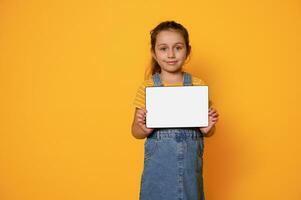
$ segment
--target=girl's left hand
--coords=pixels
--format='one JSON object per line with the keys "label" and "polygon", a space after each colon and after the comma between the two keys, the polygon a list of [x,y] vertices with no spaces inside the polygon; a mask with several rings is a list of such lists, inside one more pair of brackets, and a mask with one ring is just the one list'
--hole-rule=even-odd
{"label": "girl's left hand", "polygon": [[206,127],[201,127],[200,129],[202,133],[207,134],[208,134],[215,125],[217,123],[219,115],[216,110],[211,107],[208,112],[208,126]]}

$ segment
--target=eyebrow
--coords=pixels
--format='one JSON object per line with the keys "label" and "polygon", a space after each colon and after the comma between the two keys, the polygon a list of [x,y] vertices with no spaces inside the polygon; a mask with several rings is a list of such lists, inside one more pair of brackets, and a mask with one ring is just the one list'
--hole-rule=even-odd
{"label": "eyebrow", "polygon": [[[180,42],[178,42],[173,45],[175,45],[179,44],[184,45],[184,43]],[[158,44],[158,46],[164,45],[168,45],[165,43],[160,43],[162,44]]]}

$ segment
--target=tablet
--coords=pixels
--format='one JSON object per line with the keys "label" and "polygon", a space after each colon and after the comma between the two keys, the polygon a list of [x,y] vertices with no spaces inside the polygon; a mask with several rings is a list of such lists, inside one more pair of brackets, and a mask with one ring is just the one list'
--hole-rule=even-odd
{"label": "tablet", "polygon": [[193,127],[204,127],[208,126],[208,86],[167,86],[163,87],[145,87],[146,101],[146,128],[160,128]]}

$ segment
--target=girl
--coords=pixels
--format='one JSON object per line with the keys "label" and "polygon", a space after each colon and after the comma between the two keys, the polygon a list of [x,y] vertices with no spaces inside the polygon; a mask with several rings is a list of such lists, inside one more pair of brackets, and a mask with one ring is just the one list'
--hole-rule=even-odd
{"label": "girl", "polygon": [[203,179],[202,171],[203,161],[204,138],[212,135],[215,129],[215,125],[218,120],[218,112],[212,108],[209,109],[209,124],[207,127],[193,128],[164,128],[156,129],[146,128],[145,121],[146,114],[145,105],[145,87],[150,86],[206,85],[203,81],[183,71],[183,66],[190,53],[191,47],[189,43],[189,38],[187,30],[180,24],[173,21],[166,21],[161,23],[151,31],[151,44],[152,64],[151,71],[152,77],[144,82],[138,90],[134,103],[136,108],[134,119],[132,125],[132,134],[135,138],[140,139],[146,138],[144,145],[144,167],[141,180],[140,195],[140,200],[204,200]]}

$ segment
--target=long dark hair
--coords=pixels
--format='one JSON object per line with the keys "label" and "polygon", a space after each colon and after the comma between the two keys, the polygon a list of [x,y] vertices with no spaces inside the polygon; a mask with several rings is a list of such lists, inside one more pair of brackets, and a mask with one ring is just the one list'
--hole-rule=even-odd
{"label": "long dark hair", "polygon": [[[171,30],[178,31],[183,36],[185,43],[187,51],[186,54],[186,58],[188,57],[191,51],[191,47],[189,43],[189,35],[187,29],[182,25],[174,21],[164,21],[157,25],[154,29],[150,31],[151,37],[151,52],[152,50],[155,54],[155,47],[157,36],[161,31],[167,30]],[[150,69],[147,70],[145,74],[145,78],[147,78],[157,72],[161,73],[161,68],[160,66],[154,58],[152,56],[151,60],[151,64]]]}

